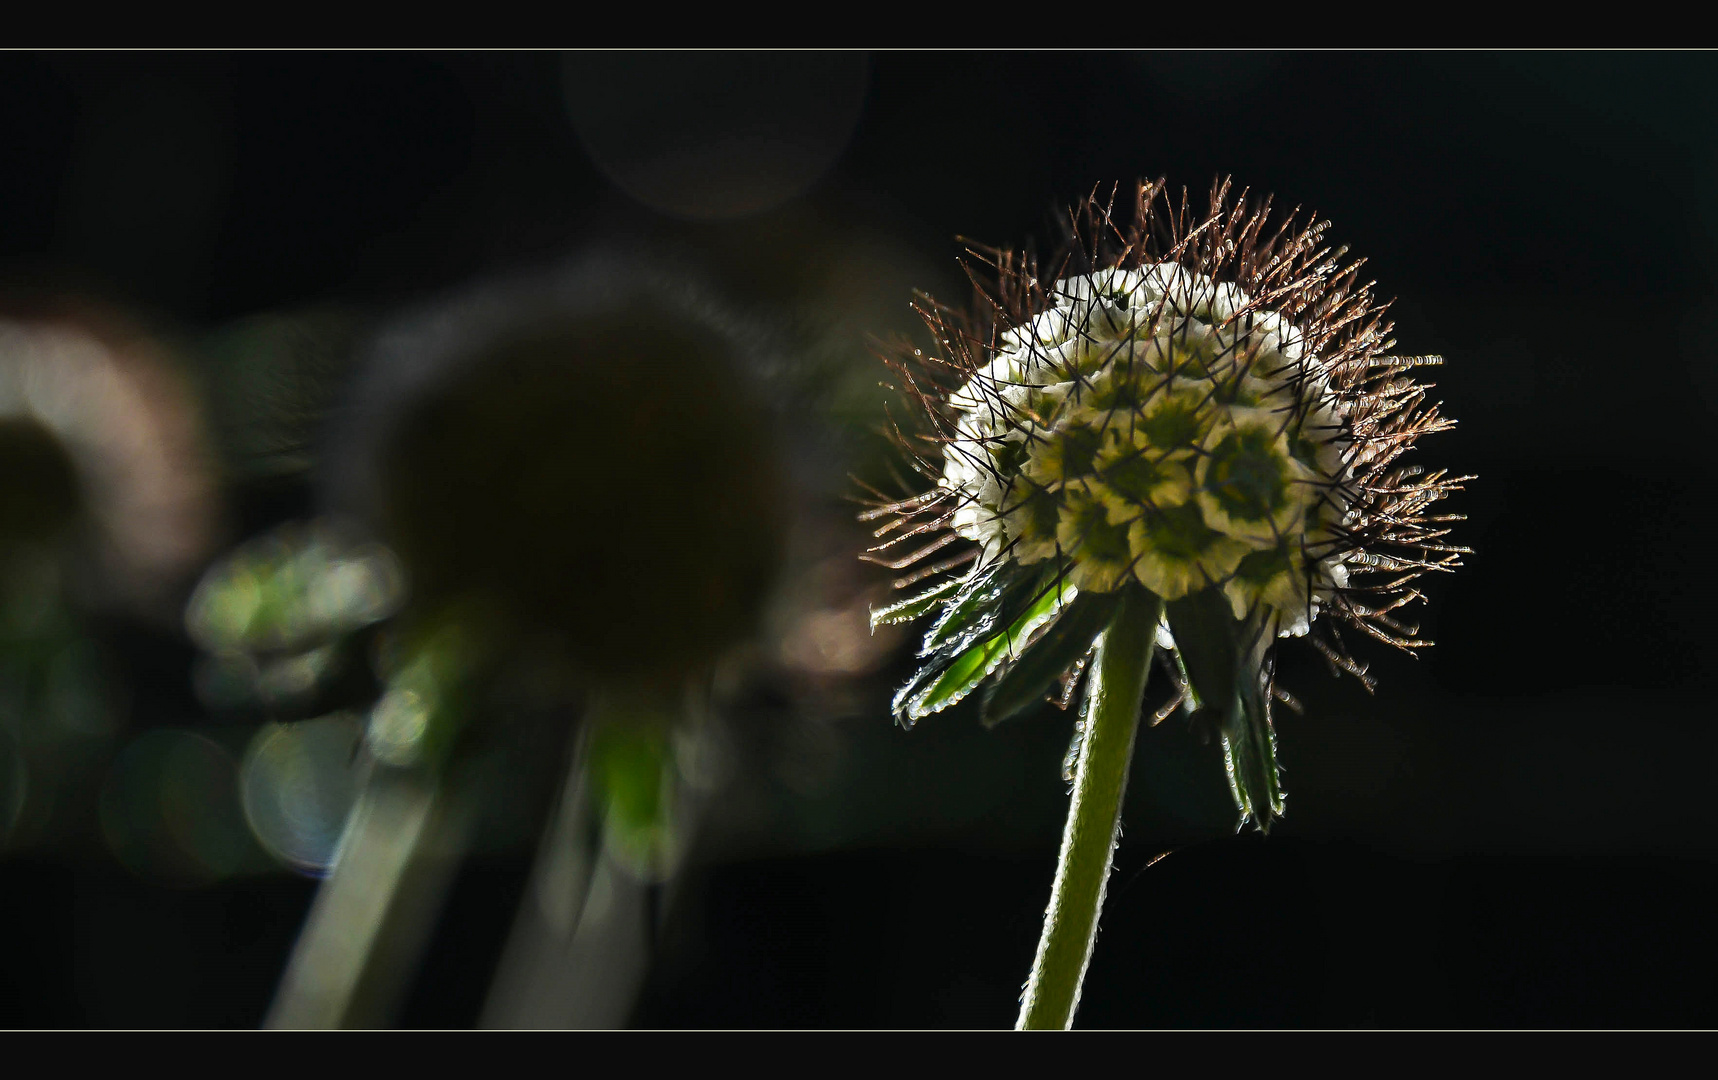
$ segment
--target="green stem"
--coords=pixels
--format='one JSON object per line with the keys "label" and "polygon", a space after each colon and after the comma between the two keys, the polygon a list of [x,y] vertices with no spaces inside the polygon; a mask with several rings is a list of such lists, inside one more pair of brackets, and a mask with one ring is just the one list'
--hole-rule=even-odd
{"label": "green stem", "polygon": [[1129,586],[1114,617],[1100,639],[1088,683],[1083,720],[1085,729],[1050,903],[1016,1027],[1021,1030],[1058,1030],[1070,1028],[1094,943],[1120,823],[1120,813],[1163,601],[1137,586]]}

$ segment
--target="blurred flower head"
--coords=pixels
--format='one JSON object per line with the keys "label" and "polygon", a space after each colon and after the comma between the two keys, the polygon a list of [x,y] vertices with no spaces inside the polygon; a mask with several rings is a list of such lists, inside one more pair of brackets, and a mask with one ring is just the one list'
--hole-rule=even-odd
{"label": "blurred flower head", "polygon": [[586,676],[598,680],[683,672],[705,663],[750,632],[779,559],[785,493],[769,409],[761,401],[750,368],[752,344],[715,309],[672,279],[600,266],[584,271],[495,286],[402,325],[379,343],[353,419],[365,445],[349,445],[335,460],[334,495],[367,516],[407,569],[412,608],[426,610],[478,596],[506,632],[555,641]]}
{"label": "blurred flower head", "polygon": [[0,539],[39,544],[88,539],[110,595],[146,610],[160,610],[208,548],[214,524],[214,486],[203,442],[200,416],[188,384],[166,346],[119,318],[63,300],[8,304],[0,313],[0,451],[7,476],[7,492],[0,496]]}

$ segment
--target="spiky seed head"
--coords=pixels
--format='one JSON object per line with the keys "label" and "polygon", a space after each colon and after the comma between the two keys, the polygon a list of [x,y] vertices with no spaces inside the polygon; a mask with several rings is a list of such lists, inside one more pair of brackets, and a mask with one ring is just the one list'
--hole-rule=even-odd
{"label": "spiky seed head", "polygon": [[[1101,628],[1091,603],[1137,587],[1167,601],[1164,646],[1177,652],[1189,707],[1218,718],[1236,802],[1263,828],[1283,809],[1269,712],[1275,639],[1324,629],[1311,640],[1332,664],[1372,685],[1335,628],[1341,622],[1408,651],[1424,643],[1394,613],[1421,596],[1414,582],[1425,572],[1453,569],[1466,549],[1445,543],[1449,516],[1430,510],[1466,479],[1400,463],[1419,436],[1450,427],[1411,370],[1437,358],[1393,356],[1385,307],[1325,240],[1327,222],[1273,217],[1270,200],[1252,200],[1223,180],[1196,211],[1185,190],[1172,202],[1161,181],[1136,185],[1128,213],[1116,213],[1116,192],[1088,197],[1069,214],[1069,243],[1046,268],[1032,254],[968,245],[976,302],[961,311],[921,296],[918,307],[937,344],[929,354],[904,343],[885,358],[917,406],[918,428],[896,434],[929,489],[900,498],[878,495],[864,519],[881,523],[866,558],[906,573],[897,588],[965,567],[963,576],[874,614],[879,622],[943,612],[922,653],[928,663],[897,699],[904,724],[959,700],[1000,669],[990,697],[1012,712],[1060,668],[1064,691],[1078,675],[1085,642]],[[1074,592],[1090,598],[1071,630],[1050,628]],[[1032,595],[1053,607],[1029,635],[1020,631]],[[1050,661],[1024,661],[1041,640]]]}
{"label": "spiky seed head", "polygon": [[1398,460],[1420,435],[1450,426],[1408,371],[1436,358],[1391,356],[1386,307],[1324,241],[1327,222],[1272,221],[1270,202],[1233,195],[1227,180],[1215,184],[1203,213],[1194,213],[1186,193],[1172,203],[1161,181],[1136,186],[1130,215],[1115,213],[1115,196],[1086,198],[1070,215],[1070,244],[1046,273],[1031,254],[969,246],[977,303],[964,313],[923,298],[918,307],[940,346],[932,355],[904,347],[888,359],[921,407],[914,461],[935,486],[926,496],[893,503],[891,511],[973,542],[967,559],[1029,563],[1062,557],[1082,590],[1108,592],[1132,577],[1168,601],[1211,587],[1223,591],[1238,618],[1258,615],[1281,635],[1303,634],[1322,611],[1404,649],[1423,643],[1389,614],[1420,595],[1412,583],[1422,572],[1453,568],[1461,550],[1442,543],[1449,518],[1430,515],[1430,506],[1466,479],[1401,466]]}

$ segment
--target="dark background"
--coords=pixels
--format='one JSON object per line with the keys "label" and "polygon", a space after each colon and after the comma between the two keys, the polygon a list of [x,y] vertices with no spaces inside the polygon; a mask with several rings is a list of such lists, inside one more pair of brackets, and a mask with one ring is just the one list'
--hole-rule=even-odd
{"label": "dark background", "polygon": [[[1269,839],[1234,835],[1215,752],[1168,723],[1142,737],[1118,867],[1079,1021],[1081,1026],[1711,1026],[1718,1021],[1711,765],[1718,756],[1708,615],[1718,598],[1710,508],[1718,490],[1718,61],[1705,54],[900,52],[831,58],[533,54],[7,54],[0,57],[0,270],[6,283],[99,297],[187,340],[257,313],[330,305],[374,319],[493,275],[526,272],[593,249],[647,251],[708,282],[747,320],[781,328],[793,391],[814,404],[803,436],[833,504],[846,468],[878,457],[865,335],[909,331],[912,287],[959,300],[956,235],[1008,246],[1048,237],[1054,210],[1100,184],[1162,175],[1199,193],[1219,174],[1330,218],[1395,305],[1399,351],[1447,357],[1430,375],[1459,429],[1424,441],[1418,460],[1480,477],[1453,501],[1469,565],[1430,586],[1425,631],[1439,643],[1416,661],[1372,647],[1375,697],[1289,646],[1279,676],[1307,706],[1278,718],[1290,813]],[[902,733],[884,707],[908,660],[899,654],[878,669],[798,706],[766,688],[741,705],[769,735],[752,786],[770,809],[715,833],[666,915],[636,1023],[651,1026],[993,1027],[1011,1024],[1053,870],[1069,718],[1051,711],[990,734],[959,708]],[[315,886],[281,870],[177,889],[136,880],[90,844],[11,851],[0,864],[0,1026],[255,1026]],[[473,1024],[532,854],[524,842],[473,858],[459,878],[400,1022],[408,1027]],[[194,650],[171,630],[116,624],[108,631],[131,687],[130,730],[202,722],[188,680]],[[229,539],[308,513],[317,501],[315,471],[228,483]],[[690,196],[640,164],[639,129],[651,125],[714,190]],[[761,207],[698,208],[674,198],[716,198],[728,167],[740,192],[781,186]],[[733,164],[777,144],[799,149],[760,181]]]}

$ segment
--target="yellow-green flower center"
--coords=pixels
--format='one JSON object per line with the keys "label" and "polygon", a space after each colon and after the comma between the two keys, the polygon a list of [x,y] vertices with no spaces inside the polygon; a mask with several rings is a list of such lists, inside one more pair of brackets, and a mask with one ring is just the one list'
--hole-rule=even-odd
{"label": "yellow-green flower center", "polygon": [[[955,528],[985,546],[987,557],[1033,562],[1060,554],[1072,559],[1071,575],[1082,589],[1113,590],[1130,574],[1169,600],[1211,586],[1224,586],[1236,604],[1307,605],[1305,581],[1323,589],[1346,580],[1339,564],[1322,557],[1309,569],[1297,553],[1318,547],[1309,540],[1340,500],[1344,422],[1313,357],[1303,354],[1298,334],[1280,315],[1250,307],[1240,289],[1208,280],[1178,266],[1162,264],[1133,271],[1114,270],[1057,283],[1050,310],[1002,336],[1003,348],[951,398],[962,434],[949,449],[943,485],[961,489],[968,501]],[[984,442],[985,454],[960,455],[966,440]],[[994,475],[969,466],[972,460],[994,463]]]}
{"label": "yellow-green flower center", "polygon": [[1252,429],[1232,432],[1223,438],[1211,452],[1211,459],[1206,472],[1206,490],[1216,499],[1231,518],[1254,522],[1268,521],[1285,506],[1289,481],[1287,464],[1279,453],[1269,432]]}

